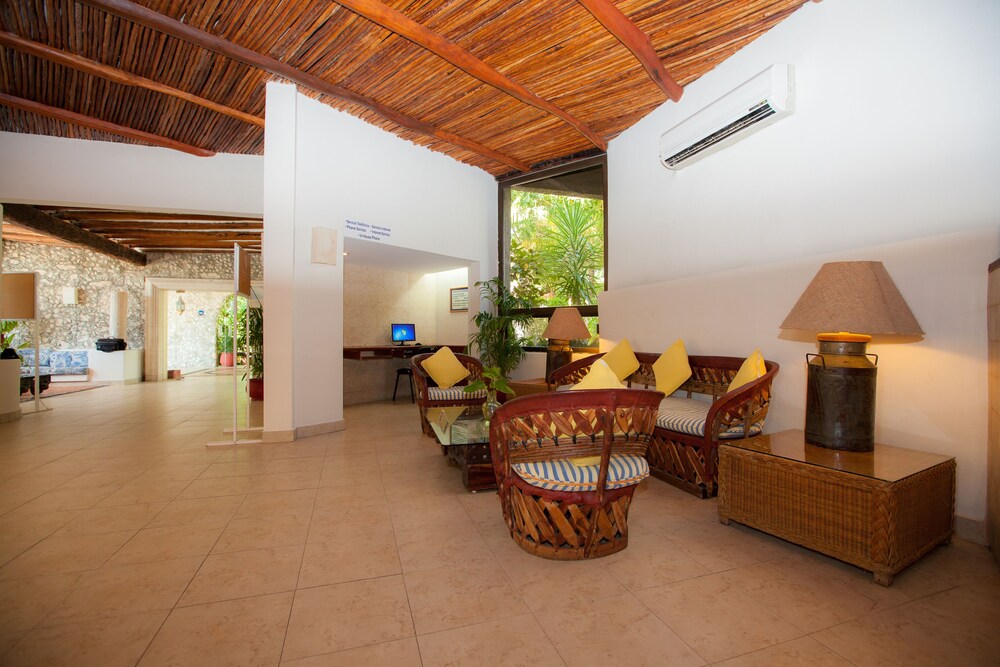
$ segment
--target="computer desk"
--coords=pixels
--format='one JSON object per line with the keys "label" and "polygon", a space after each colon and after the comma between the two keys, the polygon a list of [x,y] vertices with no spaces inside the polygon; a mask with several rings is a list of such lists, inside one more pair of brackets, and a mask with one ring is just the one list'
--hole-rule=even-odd
{"label": "computer desk", "polygon": [[404,359],[413,356],[418,349],[426,351],[439,349],[443,347],[449,347],[453,352],[464,353],[467,345],[377,345],[373,346],[352,346],[343,348],[343,355],[345,359],[358,360],[362,361],[369,360]]}

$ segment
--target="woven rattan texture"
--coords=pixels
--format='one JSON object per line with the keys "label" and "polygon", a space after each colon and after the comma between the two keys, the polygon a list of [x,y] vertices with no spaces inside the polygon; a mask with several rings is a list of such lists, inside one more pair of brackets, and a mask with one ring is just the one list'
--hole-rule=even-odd
{"label": "woven rattan texture", "polygon": [[[139,4],[166,16],[285,63],[416,118],[534,165],[595,148],[586,138],[563,121],[483,83],[434,54],[335,3],[322,0],[267,2],[260,0],[186,2],[147,0]],[[613,138],[666,100],[665,94],[653,83],[634,55],[573,0],[428,0],[387,0],[386,4],[451,41],[516,82],[582,120],[604,139]],[[72,0],[21,0],[0,3],[0,27],[12,33],[165,84],[254,115],[263,116],[265,83],[275,76]],[[150,132],[218,152],[260,154],[263,149],[263,129],[156,92],[123,85],[10,49],[0,49],[0,85],[8,94]],[[738,3],[715,0],[669,3],[656,0],[627,0],[616,5],[649,37],[660,59],[680,85],[689,84],[794,12],[806,0],[746,0]],[[309,95],[407,139],[499,176],[512,168],[452,144],[407,130],[363,108],[302,89]],[[0,130],[120,142],[126,139],[0,106]]]}
{"label": "woven rattan texture", "polygon": [[954,509],[955,461],[951,459],[894,483],[781,458],[764,453],[722,446],[719,458],[719,517],[736,521],[874,572],[876,581],[888,586],[894,575],[935,546],[950,539]]}

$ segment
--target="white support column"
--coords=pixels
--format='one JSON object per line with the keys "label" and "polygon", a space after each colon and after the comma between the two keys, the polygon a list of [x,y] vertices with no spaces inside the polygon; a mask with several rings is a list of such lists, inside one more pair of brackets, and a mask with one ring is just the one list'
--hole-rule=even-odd
{"label": "white support column", "polygon": [[264,283],[268,303],[264,313],[264,363],[266,380],[263,440],[279,441],[294,439],[294,370],[293,347],[294,343],[295,233],[296,123],[296,86],[271,82],[266,88],[265,152],[263,190],[264,227],[262,249],[265,258]]}

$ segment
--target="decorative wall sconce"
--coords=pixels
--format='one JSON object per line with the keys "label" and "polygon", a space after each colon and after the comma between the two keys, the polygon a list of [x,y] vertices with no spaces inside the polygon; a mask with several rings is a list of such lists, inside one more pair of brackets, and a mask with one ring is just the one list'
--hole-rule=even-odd
{"label": "decorative wall sconce", "polygon": [[179,295],[175,305],[177,314],[182,316],[185,311],[186,305],[181,295]]}

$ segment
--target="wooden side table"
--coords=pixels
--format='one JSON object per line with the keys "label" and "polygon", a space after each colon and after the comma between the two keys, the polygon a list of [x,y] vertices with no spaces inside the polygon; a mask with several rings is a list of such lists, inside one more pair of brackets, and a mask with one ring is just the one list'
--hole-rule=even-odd
{"label": "wooden side table", "polygon": [[545,393],[549,390],[545,378],[536,378],[534,379],[515,381],[509,381],[509,385],[514,391],[517,397],[534,394]]}
{"label": "wooden side table", "polygon": [[794,430],[742,440],[720,442],[718,453],[718,510],[721,523],[728,524],[730,519],[871,571],[875,582],[889,587],[894,575],[939,544],[948,542],[952,536],[955,486],[955,459],[950,457],[876,444],[874,452],[846,452],[806,444],[802,430]]}
{"label": "wooden side table", "polygon": [[496,488],[496,480],[492,463],[488,422],[484,421],[481,406],[453,406],[442,408],[433,408],[428,411],[428,421],[442,449],[442,453],[454,464],[462,470],[463,483],[466,489],[474,493],[481,490]]}

